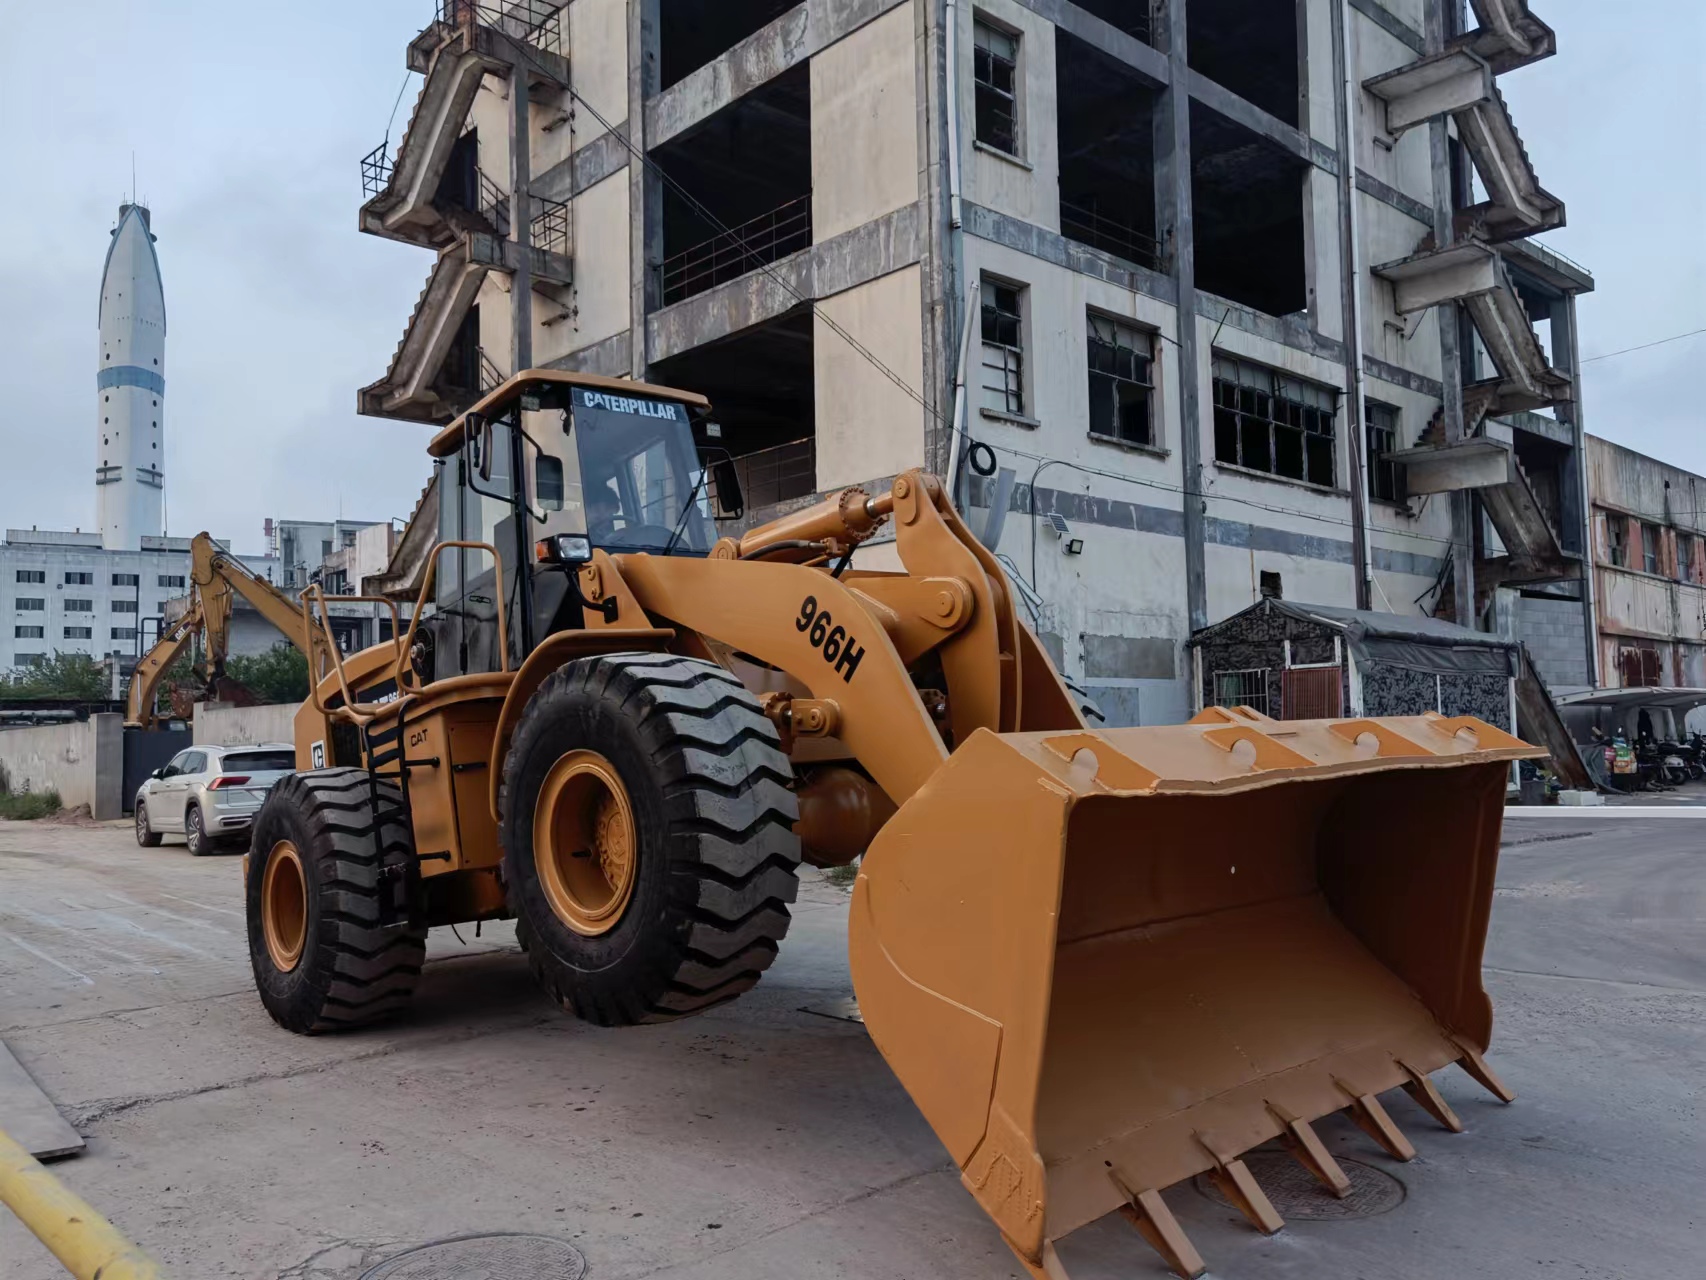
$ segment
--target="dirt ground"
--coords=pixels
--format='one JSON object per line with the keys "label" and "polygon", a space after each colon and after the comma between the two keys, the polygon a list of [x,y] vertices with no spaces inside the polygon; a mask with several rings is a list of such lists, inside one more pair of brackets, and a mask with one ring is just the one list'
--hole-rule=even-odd
{"label": "dirt ground", "polygon": [[[414,1013],[407,1021],[354,1034],[303,1040],[275,1028],[251,993],[237,857],[190,858],[180,843],[144,851],[115,826],[0,823],[0,1034],[90,1143],[55,1171],[155,1256],[174,1280],[352,1280],[403,1249],[466,1233],[536,1232],[575,1243],[595,1280],[817,1280],[997,1280],[1022,1274],[859,1025],[801,1011],[850,994],[845,953],[846,891],[815,878],[805,885],[780,961],[752,994],[704,1017],[659,1028],[607,1031],[569,1020],[537,994],[508,928],[434,933]],[[1446,1134],[1398,1092],[1386,1104],[1420,1151],[1414,1163],[1394,1164],[1346,1121],[1321,1121],[1322,1135],[1388,1193],[1368,1217],[1292,1221],[1271,1239],[1189,1184],[1167,1198],[1217,1276],[1236,1278],[1680,1277],[1700,1275],[1706,1153],[1706,819],[1629,811],[1613,816],[1516,818],[1508,823],[1486,972],[1498,1019],[1491,1061],[1520,1096],[1502,1108],[1455,1070],[1435,1077],[1469,1132]],[[1074,1280],[1164,1276],[1158,1258],[1116,1217],[1069,1237],[1061,1252]],[[36,1242],[0,1209],[0,1280],[48,1280],[63,1274]]]}

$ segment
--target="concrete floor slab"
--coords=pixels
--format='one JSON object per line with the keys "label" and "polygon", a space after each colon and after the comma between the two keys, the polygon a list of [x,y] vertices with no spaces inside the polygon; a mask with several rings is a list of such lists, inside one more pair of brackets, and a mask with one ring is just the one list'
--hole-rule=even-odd
{"label": "concrete floor slab", "polygon": [[[813,878],[777,965],[749,997],[701,1018],[658,1028],[606,1031],[567,1019],[537,993],[507,928],[464,939],[435,930],[415,1012],[408,1021],[351,1035],[302,1039],[275,1028],[251,993],[236,858],[192,859],[178,846],[138,850],[124,829],[0,823],[0,1033],[89,1141],[88,1153],[57,1171],[182,1280],[354,1280],[386,1256],[437,1238],[489,1231],[541,1232],[575,1242],[598,1280],[817,1280],[995,1280],[1021,1273],[860,1027],[800,1011],[847,992],[844,891]],[[1166,1197],[1219,1277],[1532,1278],[1697,1275],[1706,1126],[1699,1103],[1706,1044],[1706,856],[1693,824],[1631,816],[1622,822],[1509,821],[1486,966],[1498,1019],[1492,1060],[1520,1097],[1503,1108],[1454,1071],[1436,1079],[1470,1131],[1449,1135],[1398,1093],[1387,1104],[1420,1153],[1409,1165],[1390,1162],[1348,1122],[1319,1125],[1331,1148],[1399,1178],[1405,1199],[1377,1218],[1293,1224],[1269,1239],[1188,1183]],[[1165,1275],[1156,1257],[1116,1218],[1077,1232],[1061,1249],[1074,1280]],[[0,1280],[49,1280],[62,1274],[16,1222],[0,1212]]]}

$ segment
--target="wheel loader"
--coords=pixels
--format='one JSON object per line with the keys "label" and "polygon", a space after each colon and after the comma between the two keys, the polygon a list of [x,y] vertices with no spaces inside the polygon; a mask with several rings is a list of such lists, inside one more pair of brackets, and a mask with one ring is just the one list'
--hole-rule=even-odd
{"label": "wheel loader", "polygon": [[[740,513],[735,473],[704,398],[679,391],[579,374],[533,370],[511,379],[431,440],[439,487],[439,535],[399,640],[346,657],[328,643],[296,725],[300,772],[279,783],[258,819],[245,869],[251,954],[260,997],[277,1022],[300,1034],[348,1028],[407,1006],[431,926],[512,917],[537,980],[566,1010],[605,1027],[666,1021],[722,1005],[758,983],[787,934],[799,866],[858,865],[848,930],[852,983],[869,1033],[1030,1276],[1063,1278],[1056,1240],[1120,1211],[1181,1276],[1204,1268],[1161,1193],[1205,1173],[1261,1232],[1283,1225],[1241,1155],[1277,1140],[1334,1195],[1350,1187],[1311,1122],[1345,1111],[1394,1159],[1415,1154],[1379,1099],[1400,1086],[1446,1128],[1461,1128],[1429,1074],[1454,1062],[1503,1100],[1511,1097],[1484,1062],[1492,1016],[1480,976],[1509,762],[1538,753],[1495,727],[1465,717],[1278,721],[1246,708],[1212,708],[1185,726],[1095,730],[1030,630],[996,559],[968,533],[935,476],[909,470],[879,494],[853,487],[743,533],[718,537],[717,517]],[[304,593],[305,625],[326,627],[326,599]],[[901,572],[861,566],[860,550],[897,557]]]}

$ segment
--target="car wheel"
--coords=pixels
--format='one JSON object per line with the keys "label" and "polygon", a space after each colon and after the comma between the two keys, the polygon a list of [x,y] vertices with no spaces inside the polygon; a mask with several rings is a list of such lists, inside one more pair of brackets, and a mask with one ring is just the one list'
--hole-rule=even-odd
{"label": "car wheel", "polygon": [[185,832],[188,850],[192,856],[204,856],[213,851],[213,844],[205,832],[203,816],[198,806],[191,806],[187,812]]}
{"label": "car wheel", "polygon": [[163,837],[152,829],[148,818],[144,799],[139,796],[135,803],[135,834],[138,845],[142,847],[158,847],[162,842]]}

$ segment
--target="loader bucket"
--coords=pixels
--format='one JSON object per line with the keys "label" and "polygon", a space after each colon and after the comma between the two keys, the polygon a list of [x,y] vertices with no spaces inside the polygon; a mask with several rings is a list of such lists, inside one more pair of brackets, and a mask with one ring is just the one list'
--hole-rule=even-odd
{"label": "loader bucket", "polygon": [[1160,1197],[1164,1187],[1204,1172],[1265,1232],[1283,1224],[1239,1156],[1277,1137],[1337,1195],[1349,1188],[1309,1121],[1343,1109],[1397,1159],[1415,1154],[1377,1098],[1402,1085],[1444,1125],[1459,1127],[1427,1075],[1454,1061],[1509,1101],[1479,1056],[1488,1046],[1492,1012],[1480,978],[1509,761],[1541,753],[1479,720],[1430,717],[1292,723],[1215,709],[1188,726],[972,736],[887,824],[866,855],[854,890],[849,947],[855,990],[871,1036],[961,1169],[963,1181],[1034,1276],[1065,1276],[1052,1242],[1110,1212],[1121,1209],[1178,1273],[1194,1276],[1204,1266]]}

